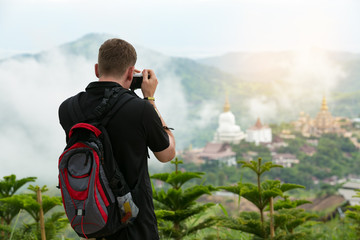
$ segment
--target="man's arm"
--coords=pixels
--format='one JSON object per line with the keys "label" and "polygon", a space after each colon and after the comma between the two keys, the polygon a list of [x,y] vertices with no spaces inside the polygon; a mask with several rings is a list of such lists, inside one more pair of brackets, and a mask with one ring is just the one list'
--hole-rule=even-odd
{"label": "man's arm", "polygon": [[[175,139],[170,129],[166,129],[165,127],[165,132],[168,134],[169,138],[169,146],[165,149],[159,152],[154,152],[155,157],[160,161],[162,162],[166,162],[170,161],[174,158],[176,154],[175,147]],[[152,104],[156,111],[157,112],[162,124],[162,126],[167,126],[165,122],[158,111],[154,101],[153,100],[149,100],[150,103]]]}
{"label": "man's arm", "polygon": [[[158,81],[153,71],[151,70],[145,70],[147,69],[143,70],[143,82],[141,88],[144,97],[152,98],[153,97],[157,87]],[[175,147],[175,139],[170,129],[165,129],[165,131],[168,135],[169,139],[169,146],[165,149],[159,152],[154,152],[155,157],[161,162],[166,162],[170,161],[174,158],[176,154]],[[154,100],[149,99],[149,101],[153,106],[156,111],[157,112],[162,124],[162,126],[167,126],[165,122],[161,116],[157,108]],[[147,77],[150,76],[150,78]]]}

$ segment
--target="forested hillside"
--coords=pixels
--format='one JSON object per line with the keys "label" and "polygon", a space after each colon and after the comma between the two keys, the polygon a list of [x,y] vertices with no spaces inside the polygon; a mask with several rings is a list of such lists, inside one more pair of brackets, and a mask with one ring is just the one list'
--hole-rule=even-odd
{"label": "forested hillside", "polygon": [[[319,73],[308,68],[304,61],[296,60],[293,53],[271,53],[245,54],[241,62],[235,61],[239,54],[234,53],[220,58],[226,60],[224,64],[218,63],[211,65],[211,61],[206,61],[172,57],[135,44],[138,54],[137,68],[153,68],[160,80],[156,94],[157,104],[168,125],[175,128],[174,132],[179,150],[186,148],[190,145],[194,147],[202,147],[212,139],[218,124],[218,115],[222,111],[226,96],[228,96],[232,111],[236,118],[236,123],[244,130],[253,125],[259,116],[264,124],[287,122],[297,119],[299,112],[304,111],[314,116],[319,109],[322,96],[326,95],[332,115],[354,117],[359,115],[358,72],[356,68],[358,56],[345,53],[336,55],[337,65],[328,60]],[[12,160],[34,159],[35,163],[51,168],[53,161],[62,149],[65,137],[58,123],[57,114],[58,107],[64,99],[84,90],[88,83],[97,80],[93,71],[98,49],[102,42],[112,36],[104,34],[89,34],[78,40],[35,54],[24,54],[1,60],[0,64],[1,84],[8,87],[1,88],[0,110],[7,113],[0,116],[0,133],[4,148],[11,150],[3,158]],[[5,175],[13,170],[12,161],[7,161],[2,167],[1,174]],[[48,142],[47,151],[37,152],[44,142]],[[47,172],[43,174],[54,179],[55,173]],[[24,168],[30,168],[31,162],[26,160]],[[23,146],[23,151],[15,151],[19,144]],[[299,68],[289,69],[290,62]],[[255,64],[256,68],[250,69]],[[327,54],[328,59],[332,56]]]}

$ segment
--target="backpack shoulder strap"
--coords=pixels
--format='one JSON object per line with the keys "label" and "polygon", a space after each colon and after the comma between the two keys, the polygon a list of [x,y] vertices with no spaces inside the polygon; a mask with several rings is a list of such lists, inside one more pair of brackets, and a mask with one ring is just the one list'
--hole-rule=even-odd
{"label": "backpack shoulder strap", "polygon": [[116,99],[117,100],[112,108],[105,116],[102,120],[101,123],[103,126],[106,126],[114,114],[120,110],[125,104],[134,98],[132,95],[125,92],[122,95],[121,93],[122,97],[120,100]]}
{"label": "backpack shoulder strap", "polygon": [[126,102],[132,99],[131,95],[126,93],[130,93],[130,91],[125,89],[121,87],[115,87],[113,88],[106,88],[104,92],[104,96],[101,102],[94,110],[91,115],[86,118],[88,123],[89,122],[96,123],[100,123],[104,126],[107,126],[106,125],[114,113],[118,111]]}
{"label": "backpack shoulder strap", "polygon": [[[80,96],[82,92],[70,98],[68,104],[68,110],[71,120],[75,123],[87,121],[85,122],[101,123],[104,127],[111,118],[113,114],[117,112],[125,103],[132,99],[131,94],[125,94],[131,92],[127,90],[120,87],[113,88],[105,88],[104,96],[101,102],[94,110],[89,116],[85,116],[82,111],[80,104]],[[124,97],[119,100],[117,99],[124,95]]]}
{"label": "backpack shoulder strap", "polygon": [[70,115],[71,120],[75,123],[84,121],[85,119],[85,117],[80,107],[79,101],[80,95],[83,93],[81,92],[74,96],[69,99],[68,107],[68,111]]}

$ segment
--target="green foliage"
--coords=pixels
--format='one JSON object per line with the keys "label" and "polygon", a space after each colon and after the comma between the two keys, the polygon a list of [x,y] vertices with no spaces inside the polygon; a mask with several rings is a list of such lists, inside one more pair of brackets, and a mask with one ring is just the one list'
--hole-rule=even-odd
{"label": "green foliage", "polygon": [[301,209],[293,207],[291,209],[288,205],[287,208],[278,209],[278,211],[274,215],[275,229],[278,229],[279,234],[284,234],[284,232],[294,233],[294,229],[298,227],[308,221],[317,217],[317,215],[308,213]]}
{"label": "green foliage", "polygon": [[249,168],[259,176],[263,174],[264,172],[268,171],[272,168],[278,167],[282,168],[282,166],[280,165],[276,165],[271,162],[266,162],[262,164],[262,159],[260,158],[259,157],[258,161],[252,161],[248,162],[244,161],[240,161],[238,162],[242,164],[242,168]]}
{"label": "green foliage", "polygon": [[36,179],[36,177],[31,177],[23,178],[18,180],[16,179],[16,175],[12,174],[13,175],[3,177],[3,180],[0,181],[0,198],[4,198],[9,197],[15,194],[17,190],[18,190],[27,183],[30,182],[34,182]]}
{"label": "green foliage", "polygon": [[175,189],[178,189],[182,187],[182,185],[192,179],[197,178],[201,179],[203,174],[204,176],[204,173],[200,172],[185,172],[179,173],[174,172],[170,173],[161,173],[152,175],[151,178],[155,179],[160,180],[169,184]]}
{"label": "green foliage", "polygon": [[159,190],[153,189],[153,198],[155,201],[155,212],[158,219],[160,235],[167,238],[181,239],[185,236],[193,234],[202,229],[210,227],[216,223],[216,219],[212,216],[208,216],[198,222],[197,217],[206,213],[208,209],[215,205],[214,203],[200,204],[195,201],[204,194],[209,194],[217,189],[211,186],[196,185],[184,189],[183,185],[187,182],[193,179],[202,178],[203,173],[197,172],[184,172],[178,171],[178,165],[183,163],[177,159],[171,163],[174,163],[176,170],[171,173],[154,174],[150,178],[160,180],[171,185],[171,188],[166,191],[163,189]]}
{"label": "green foliage", "polygon": [[274,206],[274,210],[286,209],[290,209],[295,208],[304,204],[311,203],[311,201],[305,200],[289,200],[286,196],[284,199],[280,199],[275,202]]}
{"label": "green foliage", "polygon": [[[314,184],[313,177],[315,177],[321,181],[332,176],[345,177],[350,174],[360,175],[360,153],[349,139],[340,135],[332,134],[325,134],[318,138],[313,138],[318,140],[318,145],[313,147],[316,152],[311,156],[305,154],[301,148],[311,146],[307,141],[309,139],[296,133],[296,139],[284,139],[285,143],[289,145],[285,147],[280,147],[276,149],[276,153],[289,153],[294,154],[299,161],[299,163],[290,168],[275,168],[268,172],[263,178],[274,179],[278,179],[284,182],[292,182],[303,185],[308,189],[314,191],[324,194],[326,190],[322,189],[322,185],[318,185]],[[242,142],[238,145],[234,145],[232,149],[237,155],[239,161],[244,154],[251,152],[256,156],[264,156],[262,161],[266,162],[271,161],[272,157],[268,149],[264,146],[256,146],[249,143]],[[237,169],[232,169],[233,173],[255,182],[254,177],[249,174],[249,172],[244,171],[240,173]],[[337,190],[336,188],[328,189],[327,194]],[[277,132],[281,132],[281,125],[277,127]],[[216,174],[216,170],[206,169]],[[234,176],[228,175],[233,180]],[[287,125],[285,129],[290,129]],[[232,181],[227,181],[228,185]],[[228,171],[225,167],[224,170]]]}
{"label": "green foliage", "polygon": [[359,239],[359,234],[354,231],[354,223],[344,218],[335,217],[331,220],[326,222],[319,222],[309,221],[302,225],[297,228],[297,232],[303,232],[311,236],[306,239],[329,240],[352,240]]}
{"label": "green foliage", "polygon": [[[38,187],[33,187],[35,186],[30,185],[28,189],[34,192],[30,194],[13,195],[15,196],[8,198],[7,198],[2,199],[2,201],[7,203],[11,205],[12,206],[18,206],[22,209],[23,209],[33,218],[36,223],[38,223],[40,219],[39,213],[40,209],[40,205],[37,201],[37,197],[36,192]],[[61,206],[62,202],[61,197],[50,197],[46,195],[42,195],[42,206],[44,214],[44,215],[52,209],[57,206]],[[41,191],[42,193],[47,191],[48,190],[46,186],[42,186]]]}
{"label": "green foliage", "polygon": [[[324,134],[320,139],[317,147],[316,152],[311,158],[311,163],[309,160],[307,167],[311,164],[313,168],[309,168],[313,175],[317,176],[320,180],[334,175],[341,177],[348,174],[357,174],[358,170],[353,168],[357,165],[355,165],[355,158],[352,157],[352,154],[356,154],[356,148],[349,139],[339,136],[335,134]],[[324,170],[324,165],[326,167]]]}
{"label": "green foliage", "polygon": [[260,220],[260,214],[256,212],[241,212],[238,218],[225,218],[219,219],[221,225],[224,227],[235,230],[252,234],[254,237],[263,238],[267,235],[269,234],[266,230],[269,228],[265,227],[265,230],[262,228],[261,218]]}
{"label": "green foliage", "polygon": [[169,209],[174,210],[186,209],[191,206],[195,205],[195,201],[201,196],[205,194],[211,194],[211,191],[217,190],[211,186],[194,186],[184,190],[171,188],[166,192],[163,190],[157,191],[153,194],[153,198],[164,205]]}
{"label": "green foliage", "polygon": [[[257,175],[257,185],[250,183],[245,183],[239,182],[234,186],[223,186],[219,188],[239,195],[252,203],[258,208],[259,212],[243,212],[236,218],[223,217],[220,221],[222,226],[229,228],[234,229],[253,234],[254,238],[267,239],[305,239],[307,233],[303,232],[294,232],[295,228],[303,225],[316,216],[316,215],[308,213],[301,209],[295,208],[310,201],[303,200],[289,200],[288,196],[283,193],[294,189],[305,188],[297,184],[282,183],[278,180],[268,180],[262,181],[261,176],[272,169],[281,166],[273,164],[270,162],[263,163],[261,158],[256,161],[251,161],[249,162],[241,161],[242,167],[251,169]],[[270,214],[268,218],[264,218],[264,209],[270,210]],[[274,199],[278,199],[273,206],[269,205]],[[272,228],[275,236],[270,235]],[[272,208],[277,212],[272,215]]]}
{"label": "green foliage", "polygon": [[232,145],[232,150],[237,153],[238,159],[240,162],[242,159],[243,154],[245,154],[249,152],[249,151],[254,152],[259,156],[262,156],[262,159],[264,162],[271,161],[272,157],[271,158],[271,153],[268,148],[260,144],[261,145],[256,145],[255,143],[247,142],[243,140],[243,141],[240,142],[240,144]]}
{"label": "green foliage", "polygon": [[[5,235],[6,236],[10,236],[10,235],[12,231],[12,230],[11,226],[5,225],[1,225],[0,223],[0,233]],[[0,239],[2,239],[1,237]]]}
{"label": "green foliage", "polygon": [[[45,219],[45,227],[46,239],[57,239],[57,235],[62,231],[65,229],[68,224],[68,219],[64,217],[65,213],[63,212],[55,212]],[[39,230],[39,227],[37,222],[33,222],[29,224],[24,224],[23,228],[19,231],[24,234],[28,233],[36,236],[36,239],[41,239],[41,234]]]}
{"label": "green foliage", "polygon": [[[176,58],[173,63],[169,68],[173,70],[181,79],[182,84],[185,90],[186,89],[185,93],[187,98],[192,103],[198,104],[205,100],[210,98],[210,96],[219,96],[224,89],[221,79],[224,78],[229,78],[234,79],[233,77],[225,73],[220,71],[216,68],[204,66],[197,63],[193,61],[188,59]],[[199,67],[202,68],[203,71],[199,71]]]}
{"label": "green foliage", "polygon": [[10,205],[3,201],[1,201],[2,199],[11,197],[12,196],[23,186],[29,182],[34,182],[36,178],[37,177],[30,177],[19,179],[17,180],[15,175],[13,173],[12,175],[3,177],[3,180],[0,181],[0,218],[6,223],[4,224],[10,225],[11,222],[21,209],[21,205],[19,204]]}
{"label": "green foliage", "polygon": [[[12,238],[13,239],[41,239],[40,228],[39,224],[40,218],[40,205],[37,199],[37,190],[40,189],[42,196],[42,207],[45,218],[45,230],[47,239],[56,239],[58,233],[64,229],[68,224],[68,220],[62,217],[66,214],[62,211],[58,212],[51,211],[56,207],[62,205],[61,197],[52,197],[42,194],[49,190],[44,186],[42,187],[30,185],[28,189],[31,193],[15,194],[18,189],[27,183],[37,179],[33,177],[16,180],[16,175],[12,175],[4,178],[4,181],[0,182],[1,188],[2,186],[1,193],[2,198],[0,199],[1,213],[1,217],[8,226],[0,225],[0,229],[4,235]],[[30,222],[24,222],[19,227],[16,221],[14,226],[10,227],[11,220],[18,214],[17,220],[19,216],[21,211],[25,212],[34,220]]]}
{"label": "green foliage", "polygon": [[276,134],[280,134],[284,129],[289,130],[294,130],[294,125],[290,123],[284,122],[279,123],[281,124],[269,124],[269,126],[272,130],[272,133],[278,135]]}
{"label": "green foliage", "polygon": [[[352,228],[354,228],[358,235],[360,235],[360,205],[355,205],[355,206],[348,207],[350,208],[345,212],[347,219],[348,219],[354,223],[356,225]],[[357,192],[355,196],[353,197],[357,197],[360,198],[360,190],[356,190]]]}

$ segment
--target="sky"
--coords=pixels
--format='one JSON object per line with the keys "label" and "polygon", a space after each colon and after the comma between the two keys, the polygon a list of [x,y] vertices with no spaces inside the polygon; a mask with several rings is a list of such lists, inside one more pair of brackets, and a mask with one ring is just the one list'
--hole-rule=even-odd
{"label": "sky", "polygon": [[[39,62],[31,58],[25,60],[9,59],[0,63],[0,109],[2,122],[6,126],[1,126],[0,145],[7,150],[1,158],[0,177],[13,173],[21,177],[37,175],[42,182],[56,182],[57,170],[57,161],[48,161],[57,158],[64,144],[64,134],[58,124],[57,109],[63,99],[83,89],[90,79],[96,80],[92,70],[94,62],[86,60],[80,56],[68,58],[57,51],[58,46],[81,38],[88,33],[103,33],[122,38],[135,45],[163,53],[153,57],[152,51],[139,51],[139,62],[165,73],[157,92],[160,99],[168,99],[158,102],[163,116],[179,130],[179,125],[176,121],[187,123],[183,119],[187,111],[185,95],[181,88],[180,79],[172,72],[165,68],[169,56],[199,58],[240,51],[266,51],[295,50],[300,52],[289,71],[288,82],[295,82],[294,89],[287,89],[286,95],[280,85],[277,96],[285,99],[265,99],[260,96],[246,99],[252,111],[248,116],[258,117],[261,111],[263,121],[266,114],[276,117],[277,111],[277,102],[288,102],[286,97],[302,96],[298,86],[304,86],[316,83],[320,88],[313,85],[312,90],[318,90],[316,97],[320,97],[324,86],[332,90],[345,74],[321,56],[306,51],[314,47],[332,50],[360,53],[360,13],[360,1],[338,0],[204,0],[134,0],[130,1],[110,0],[0,0],[0,60],[16,54],[46,52],[44,62]],[[205,120],[211,119],[208,113],[217,113],[212,103],[202,105],[200,125]],[[44,143],[47,138],[47,150],[39,152]],[[172,107],[177,103],[171,101],[182,102],[181,109]],[[240,124],[243,130],[248,127]],[[177,111],[181,116],[176,115],[173,111]],[[18,145],[23,146],[19,152]],[[35,113],[33,106],[37,106]]]}
{"label": "sky", "polygon": [[316,47],[339,51],[360,52],[360,13],[360,1],[354,0],[213,0],[134,0],[130,1],[106,0],[0,0],[0,59],[19,53],[34,53],[53,48],[64,43],[76,40],[89,33],[106,33],[125,39],[132,43],[156,50],[170,56],[197,58],[219,55],[229,52],[240,51],[261,51],[300,50],[305,48]]}

